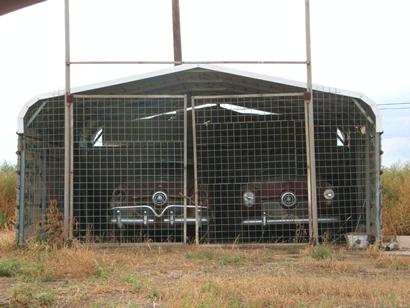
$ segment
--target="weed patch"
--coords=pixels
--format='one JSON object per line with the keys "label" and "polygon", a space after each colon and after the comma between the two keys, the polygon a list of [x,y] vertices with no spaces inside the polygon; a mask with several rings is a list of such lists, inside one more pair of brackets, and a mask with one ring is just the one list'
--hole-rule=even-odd
{"label": "weed patch", "polygon": [[38,296],[37,300],[40,307],[48,307],[53,306],[56,304],[57,300],[56,296],[54,292],[50,290],[43,290]]}
{"label": "weed patch", "polygon": [[104,266],[97,266],[93,275],[96,279],[101,279],[105,280],[109,278],[112,274],[113,272],[113,268]]}
{"label": "weed patch", "polygon": [[12,294],[10,301],[10,306],[15,307],[51,307],[56,305],[57,301],[56,295],[52,290],[48,289],[44,289],[40,291],[38,286],[31,284],[22,284],[17,286],[17,287],[13,289]]}
{"label": "weed patch", "polygon": [[0,260],[0,277],[15,277],[19,278],[22,282],[33,282],[37,281],[42,282],[48,282],[54,280],[54,276],[52,272],[44,266],[43,262],[29,262],[31,263],[24,262],[14,259],[7,260]]}
{"label": "weed patch", "polygon": [[137,275],[133,273],[128,276],[127,281],[131,287],[134,291],[139,291],[143,288],[144,284],[142,280],[138,279]]}
{"label": "weed patch", "polygon": [[159,290],[155,287],[153,287],[150,292],[150,296],[149,296],[152,301],[157,301],[159,299],[160,295]]}
{"label": "weed patch", "polygon": [[237,265],[243,263],[244,259],[243,256],[237,256],[225,255],[220,258],[220,264],[223,265]]}
{"label": "weed patch", "polygon": [[12,296],[10,300],[10,305],[13,307],[32,307],[37,305],[36,299],[34,295],[34,291],[32,286],[23,284],[19,286],[14,289],[13,288]]}
{"label": "weed patch", "polygon": [[212,250],[201,250],[197,251],[189,251],[185,253],[185,257],[189,260],[211,260],[215,259],[216,255],[215,254]]}
{"label": "weed patch", "polygon": [[311,256],[313,259],[320,260],[331,258],[334,252],[331,248],[324,246],[317,246],[313,248],[311,252]]}
{"label": "weed patch", "polygon": [[20,261],[17,261],[16,259],[13,259],[9,260],[0,260],[0,277],[14,277],[18,274],[21,269],[22,265]]}

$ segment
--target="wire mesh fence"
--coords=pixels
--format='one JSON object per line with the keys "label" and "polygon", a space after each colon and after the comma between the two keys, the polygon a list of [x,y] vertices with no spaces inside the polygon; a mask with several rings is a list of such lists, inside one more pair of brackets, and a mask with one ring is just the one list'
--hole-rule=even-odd
{"label": "wire mesh fence", "polygon": [[[184,242],[184,207],[189,199],[186,193],[184,168],[185,158],[184,144],[185,136],[185,97],[82,96],[76,96],[74,103],[74,213],[75,226],[74,233],[78,239],[97,242],[117,241],[124,242]],[[192,217],[191,208],[185,214]],[[190,165],[186,171],[193,170]]]}
{"label": "wire mesh fence", "polygon": [[[355,99],[344,96],[326,93],[316,93],[314,99],[315,133],[315,142],[317,177],[325,183],[322,190],[318,190],[318,213],[319,219],[328,215],[338,217],[337,221],[321,226],[321,239],[340,242],[345,234],[352,232],[363,232],[371,234],[371,213],[375,207],[375,186],[370,180],[375,177],[374,143],[376,136],[374,120],[369,116],[370,112]],[[332,203],[328,200],[332,198]]]}
{"label": "wire mesh fence", "polygon": [[[109,95],[78,95],[74,97],[73,208],[73,236],[81,241],[133,243],[150,242],[173,243],[194,242],[197,226],[199,243],[296,243],[309,241],[309,229],[305,117],[303,94],[273,94],[191,97],[191,106],[187,106],[187,97],[180,95],[149,95],[145,96]],[[314,92],[315,140],[319,236],[321,241],[343,242],[345,233],[356,232],[377,233],[378,164],[377,139],[374,116],[368,106],[354,98],[328,93]],[[30,108],[24,118],[24,135],[19,136],[20,174],[19,237],[24,240],[32,236],[44,237],[47,207],[54,203],[63,213],[64,203],[64,98],[57,97],[39,101]],[[195,176],[196,174],[198,202],[195,204]]]}
{"label": "wire mesh fence", "polygon": [[64,199],[64,100],[60,97],[45,100],[30,107],[24,119],[24,124],[25,130],[24,135],[19,136],[19,194],[19,222],[18,226],[19,240],[22,241],[31,237],[37,237],[44,238],[45,230],[47,208],[52,204],[57,207],[62,211],[64,207],[63,201]]}

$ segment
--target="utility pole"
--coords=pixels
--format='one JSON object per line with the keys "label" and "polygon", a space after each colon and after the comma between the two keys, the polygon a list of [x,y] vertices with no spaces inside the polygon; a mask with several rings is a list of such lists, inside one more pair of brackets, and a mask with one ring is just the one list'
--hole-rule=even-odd
{"label": "utility pole", "polygon": [[[181,36],[180,25],[179,1],[180,0],[172,0],[172,6],[173,28],[173,34],[174,56],[174,61],[177,62],[181,62],[182,60]],[[175,63],[175,65],[179,65],[182,63]]]}

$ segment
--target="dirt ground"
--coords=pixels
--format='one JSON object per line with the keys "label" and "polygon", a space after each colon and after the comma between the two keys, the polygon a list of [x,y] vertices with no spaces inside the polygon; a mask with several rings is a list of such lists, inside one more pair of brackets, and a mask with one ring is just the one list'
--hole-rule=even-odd
{"label": "dirt ground", "polygon": [[160,247],[156,246],[103,248],[90,247],[76,243],[70,248],[55,249],[40,243],[29,243],[25,249],[16,249],[12,243],[13,235],[3,235],[0,241],[0,306],[31,307],[211,307],[354,307],[410,307],[410,256],[387,255],[374,248],[363,251],[354,251],[339,247],[326,246],[313,249],[305,246],[240,248],[236,246],[222,248],[218,247]]}

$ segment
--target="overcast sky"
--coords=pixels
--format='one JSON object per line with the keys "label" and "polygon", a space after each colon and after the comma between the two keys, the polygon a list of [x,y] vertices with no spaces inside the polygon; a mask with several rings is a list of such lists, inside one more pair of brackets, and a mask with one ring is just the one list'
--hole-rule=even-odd
{"label": "overcast sky", "polygon": [[[311,0],[313,83],[365,93],[377,103],[410,103],[410,0]],[[304,0],[180,0],[183,54],[183,60],[305,60],[304,24]],[[30,99],[39,94],[64,88],[64,0],[49,0],[44,3],[29,7],[0,17],[0,36],[1,40],[0,57],[0,102],[2,109],[0,116],[0,159],[15,163],[17,116],[22,106]],[[71,60],[173,60],[171,5],[171,0],[71,0]],[[410,160],[410,109],[395,110],[381,110],[383,118],[383,131],[384,165]],[[160,69],[167,66],[113,66],[74,66],[72,72],[72,85],[76,86],[108,80]],[[237,65],[231,67],[301,81],[306,81],[305,67],[301,66],[279,65]]]}

